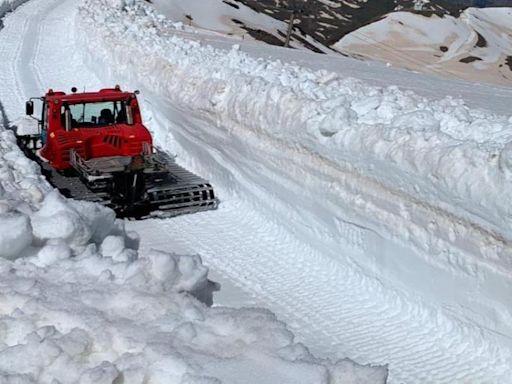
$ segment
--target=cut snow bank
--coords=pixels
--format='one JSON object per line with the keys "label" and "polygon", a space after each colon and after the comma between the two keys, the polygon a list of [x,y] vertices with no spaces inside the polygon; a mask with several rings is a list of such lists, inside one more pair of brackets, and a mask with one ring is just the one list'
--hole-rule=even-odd
{"label": "cut snow bank", "polygon": [[[512,299],[508,293],[512,287],[512,208],[505,197],[512,191],[510,147],[512,140],[512,118],[468,108],[463,101],[450,98],[430,100],[394,87],[380,88],[324,71],[317,72],[276,61],[249,58],[237,45],[229,52],[173,36],[174,24],[158,15],[143,1],[83,0],[81,6],[78,33],[82,36],[83,50],[92,66],[106,78],[149,90],[163,109],[167,103],[213,122],[209,132],[187,132],[189,143],[191,138],[231,162],[220,167],[188,159],[189,165],[225,188],[225,192],[242,196],[306,241],[335,258],[350,254],[349,262],[405,295],[419,296],[465,321],[469,320],[506,338],[512,337]],[[163,144],[168,138],[167,127],[155,127]],[[243,169],[239,164],[250,164],[251,168]]]}
{"label": "cut snow bank", "polygon": [[137,253],[138,240],[136,234],[126,232],[111,210],[95,204],[64,199],[57,191],[51,189],[41,176],[37,165],[26,158],[18,148],[12,130],[0,130],[0,382],[5,383],[164,383],[269,383],[326,383],[386,383],[387,369],[359,366],[345,359],[335,363],[314,358],[304,346],[295,342],[292,333],[271,312],[261,309],[209,308],[216,285],[207,279],[208,271],[198,255],[184,256],[154,251],[144,254]]}

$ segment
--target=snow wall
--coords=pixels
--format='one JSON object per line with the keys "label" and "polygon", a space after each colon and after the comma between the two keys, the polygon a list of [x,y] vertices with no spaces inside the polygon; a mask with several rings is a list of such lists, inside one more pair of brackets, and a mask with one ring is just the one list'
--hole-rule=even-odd
{"label": "snow wall", "polygon": [[[78,24],[87,63],[107,81],[141,89],[153,103],[148,107],[155,118],[150,124],[160,144],[178,153],[185,165],[211,180],[221,194],[243,198],[268,217],[332,258],[351,265],[412,300],[422,300],[433,308],[441,309],[464,323],[476,324],[508,344],[512,339],[512,246],[512,208],[506,198],[512,190],[512,118],[467,108],[463,101],[454,99],[430,100],[394,87],[380,88],[324,71],[317,72],[276,61],[250,58],[236,46],[229,52],[172,34],[180,26],[157,14],[143,1],[83,0]],[[203,123],[190,127],[173,125],[174,111]]]}

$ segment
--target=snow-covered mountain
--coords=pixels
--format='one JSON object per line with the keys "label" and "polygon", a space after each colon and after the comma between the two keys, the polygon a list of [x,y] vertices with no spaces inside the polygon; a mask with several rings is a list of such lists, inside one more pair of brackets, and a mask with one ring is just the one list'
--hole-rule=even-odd
{"label": "snow-covered mountain", "polygon": [[299,2],[267,0],[207,0],[208,6],[203,6],[204,2],[176,0],[152,0],[157,8],[171,18],[185,22],[200,29],[250,38],[276,45],[283,45],[292,9],[297,11],[290,46],[325,53],[338,53],[359,58],[371,58],[409,69],[471,80],[502,84],[512,82],[512,46],[511,42],[512,8],[467,8],[471,6],[506,6],[506,1],[390,0],[310,1],[298,6]]}
{"label": "snow-covered mountain", "polygon": [[468,8],[458,16],[423,13],[396,12],[389,14],[382,19],[359,29],[347,35],[332,47],[341,52],[355,54],[384,61],[407,69],[451,75],[455,77],[477,81],[512,85],[512,8],[488,8],[484,9]]}
{"label": "snow-covered mountain", "polygon": [[457,17],[462,12],[469,7],[510,6],[510,2],[502,1],[474,1],[468,0],[457,1],[435,0],[348,0],[344,1],[318,0],[303,1],[299,0],[224,0],[223,2],[235,6],[243,4],[261,13],[285,22],[289,20],[291,12],[295,11],[298,17],[294,22],[296,37],[301,33],[312,37],[329,48],[347,34],[376,21],[395,11],[404,11],[414,13],[422,13],[428,15],[435,14],[439,16],[450,15]]}

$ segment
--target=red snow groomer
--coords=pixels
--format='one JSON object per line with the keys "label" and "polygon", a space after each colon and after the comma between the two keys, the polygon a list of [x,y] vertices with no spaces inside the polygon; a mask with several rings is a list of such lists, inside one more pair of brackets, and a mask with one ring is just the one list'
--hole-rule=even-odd
{"label": "red snow groomer", "polygon": [[74,87],[71,94],[49,90],[44,97],[30,99],[26,104],[26,115],[34,115],[34,100],[42,100],[41,117],[38,121],[38,133],[17,135],[19,145],[27,155],[39,163],[43,173],[52,185],[57,188],[67,197],[84,200],[99,202],[114,209],[120,217],[144,218],[150,216],[171,216],[217,208],[218,202],[211,186],[208,182],[177,165],[174,160],[163,152],[154,148],[151,134],[143,124],[137,98],[138,92],[124,92],[118,87],[92,92],[78,93]]}

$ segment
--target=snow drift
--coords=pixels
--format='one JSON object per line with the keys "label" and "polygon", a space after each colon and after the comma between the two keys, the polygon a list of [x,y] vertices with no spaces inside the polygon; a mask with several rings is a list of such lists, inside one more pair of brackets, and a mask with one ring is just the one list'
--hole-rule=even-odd
{"label": "snow drift", "polygon": [[174,131],[169,139],[168,127],[153,125],[161,144],[170,144],[178,153],[182,144],[199,158],[205,153],[193,151],[192,141],[211,147],[209,152],[225,155],[233,161],[220,169],[214,162],[186,160],[190,166],[225,188],[224,192],[243,196],[271,219],[282,222],[294,233],[333,257],[349,262],[404,295],[418,297],[465,321],[469,320],[497,334],[512,336],[510,291],[512,272],[510,243],[512,210],[506,198],[512,189],[508,159],[512,137],[512,118],[469,108],[462,101],[450,98],[430,100],[394,87],[380,88],[324,71],[315,72],[294,65],[248,57],[236,44],[229,52],[174,36],[175,23],[160,16],[142,1],[112,2],[105,0],[84,0],[81,7],[79,28],[88,62],[106,78],[142,88],[152,95],[163,111],[167,102],[191,114],[200,113],[212,123],[211,131],[182,133]]}

